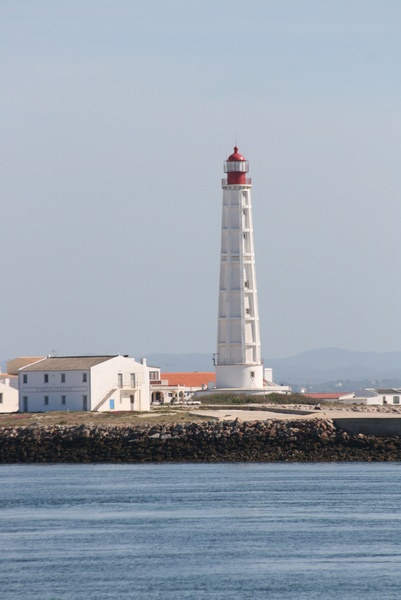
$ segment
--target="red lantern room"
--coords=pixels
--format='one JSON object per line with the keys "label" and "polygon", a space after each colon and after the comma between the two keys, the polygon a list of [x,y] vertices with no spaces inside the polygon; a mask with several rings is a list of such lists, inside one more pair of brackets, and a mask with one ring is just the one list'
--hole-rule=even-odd
{"label": "red lantern room", "polygon": [[224,172],[227,173],[227,185],[244,185],[248,183],[246,176],[246,174],[249,170],[249,164],[247,160],[238,152],[238,148],[236,145],[234,148],[234,153],[230,155],[224,164]]}

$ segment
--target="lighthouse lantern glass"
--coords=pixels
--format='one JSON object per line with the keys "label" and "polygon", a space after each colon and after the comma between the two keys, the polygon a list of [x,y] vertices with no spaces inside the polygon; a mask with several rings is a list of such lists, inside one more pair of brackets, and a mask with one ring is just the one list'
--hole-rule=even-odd
{"label": "lighthouse lantern glass", "polygon": [[248,172],[249,170],[249,165],[248,161],[226,161],[224,167],[224,172],[228,173],[229,172]]}

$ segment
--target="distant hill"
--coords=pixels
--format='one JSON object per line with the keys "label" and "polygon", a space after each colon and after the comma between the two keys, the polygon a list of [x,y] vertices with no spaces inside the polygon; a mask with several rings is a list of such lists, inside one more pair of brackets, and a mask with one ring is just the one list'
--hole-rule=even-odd
{"label": "distant hill", "polygon": [[319,383],[327,381],[356,380],[399,379],[401,382],[401,352],[380,353],[374,352],[360,352],[350,351],[334,348],[323,348],[305,352],[296,356],[280,359],[273,359],[265,361],[272,367],[276,378],[283,378],[292,382],[304,382]]}
{"label": "distant hill", "polygon": [[[370,386],[401,385],[401,352],[380,353],[376,352],[359,352],[344,350],[336,348],[320,348],[286,358],[264,360],[266,367],[272,367],[274,379],[277,383],[287,383],[295,387],[325,387],[329,392],[329,388],[353,391],[354,384]],[[210,371],[214,369],[211,354],[166,354],[154,354],[147,356],[148,364],[160,367],[163,372],[184,371]]]}

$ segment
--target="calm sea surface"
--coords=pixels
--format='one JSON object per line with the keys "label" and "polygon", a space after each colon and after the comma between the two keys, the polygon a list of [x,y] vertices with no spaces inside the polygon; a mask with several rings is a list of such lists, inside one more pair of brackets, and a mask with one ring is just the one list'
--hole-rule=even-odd
{"label": "calm sea surface", "polygon": [[401,599],[401,463],[320,464],[236,464],[88,465],[0,466],[0,595],[3,600],[96,599],[205,599],[388,600]]}

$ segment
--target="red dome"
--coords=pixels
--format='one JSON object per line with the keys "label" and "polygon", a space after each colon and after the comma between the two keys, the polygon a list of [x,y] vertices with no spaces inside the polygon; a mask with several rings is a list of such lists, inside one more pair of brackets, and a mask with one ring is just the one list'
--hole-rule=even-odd
{"label": "red dome", "polygon": [[238,152],[238,148],[236,145],[234,148],[234,153],[229,156],[227,160],[231,162],[234,161],[243,161],[247,160]]}

